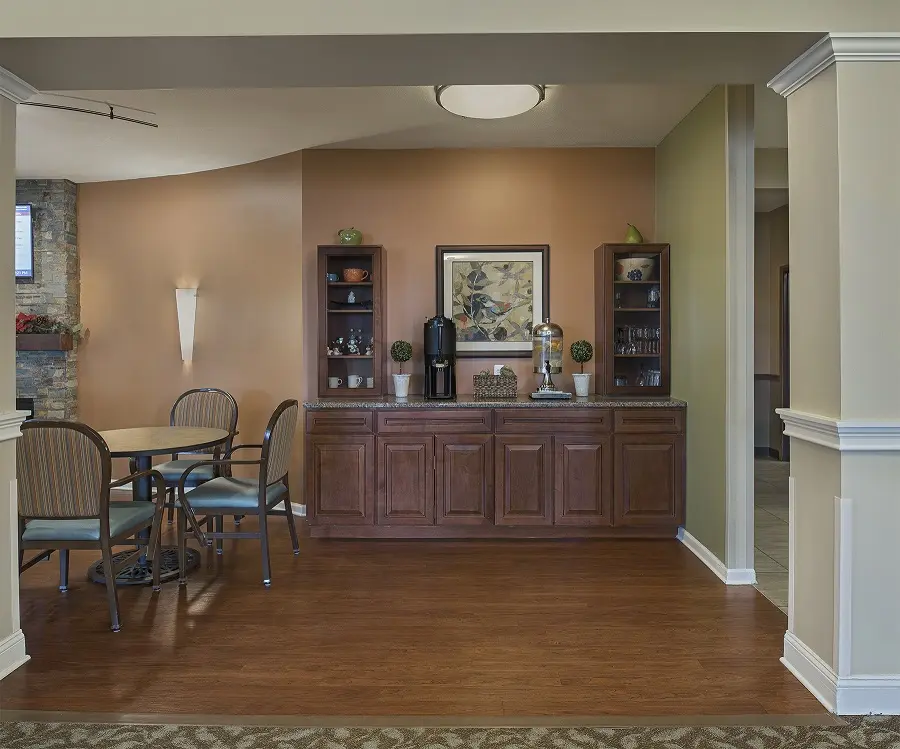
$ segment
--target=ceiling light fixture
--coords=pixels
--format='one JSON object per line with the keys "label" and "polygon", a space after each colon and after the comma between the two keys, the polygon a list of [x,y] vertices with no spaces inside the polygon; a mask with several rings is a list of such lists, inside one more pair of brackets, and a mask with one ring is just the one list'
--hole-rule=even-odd
{"label": "ceiling light fixture", "polygon": [[435,94],[438,105],[449,112],[466,118],[485,119],[499,119],[515,116],[526,112],[534,108],[544,100],[546,87],[541,85],[523,84],[521,85],[451,85],[435,86]]}

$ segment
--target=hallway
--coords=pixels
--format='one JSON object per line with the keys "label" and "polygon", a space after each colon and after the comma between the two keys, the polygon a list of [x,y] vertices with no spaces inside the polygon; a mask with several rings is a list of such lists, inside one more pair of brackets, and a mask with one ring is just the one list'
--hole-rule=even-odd
{"label": "hallway", "polygon": [[754,509],[755,527],[755,568],[757,576],[756,589],[787,615],[788,597],[788,546],[789,542],[788,507],[788,484],[790,463],[767,459],[756,459],[755,464],[755,505]]}

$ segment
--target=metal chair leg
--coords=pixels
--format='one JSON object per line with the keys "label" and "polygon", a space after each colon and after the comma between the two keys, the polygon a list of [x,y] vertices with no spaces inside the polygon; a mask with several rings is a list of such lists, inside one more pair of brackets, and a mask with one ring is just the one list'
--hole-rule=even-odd
{"label": "metal chair leg", "polygon": [[167,509],[167,525],[173,525],[175,518],[175,509],[174,505],[175,495],[175,489],[170,489],[172,490],[167,489],[166,494],[167,499],[170,503]]}
{"label": "metal chair leg", "polygon": [[[207,533],[212,533],[214,529],[213,522],[213,516],[207,516],[205,525]],[[207,546],[209,547],[213,546],[213,539],[209,538],[211,539],[207,539]]]}
{"label": "metal chair leg", "polygon": [[68,589],[69,565],[69,549],[58,549],[60,565],[59,590],[65,593]]}
{"label": "metal chair leg", "polygon": [[271,583],[271,576],[267,521],[267,516],[264,511],[259,514],[259,524],[261,548],[263,573],[263,582],[266,587],[269,587]]}
{"label": "metal chair leg", "polygon": [[[224,532],[224,516],[218,514],[215,518],[215,531],[220,534]],[[218,538],[215,540],[216,552],[218,555],[222,555],[224,551],[224,538]]]}
{"label": "metal chair leg", "polygon": [[289,497],[287,494],[284,501],[284,505],[286,512],[287,521],[291,538],[292,546],[294,555],[299,555],[300,551],[299,546],[299,542],[295,524],[295,521]]}
{"label": "metal chair leg", "polygon": [[178,577],[179,585],[186,585],[186,530],[187,520],[184,510],[179,510],[177,517],[177,533],[178,555],[179,573]]}
{"label": "metal chair leg", "polygon": [[114,569],[111,549],[108,543],[103,545],[102,552],[103,566],[106,586],[107,598],[111,622],[111,628],[113,632],[117,632],[121,629]]}

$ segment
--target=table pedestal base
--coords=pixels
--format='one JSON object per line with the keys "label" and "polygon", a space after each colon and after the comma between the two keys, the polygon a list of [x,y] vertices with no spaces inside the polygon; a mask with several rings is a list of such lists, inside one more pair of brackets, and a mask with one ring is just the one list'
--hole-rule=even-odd
{"label": "table pedestal base", "polygon": [[[120,586],[141,585],[152,585],[152,568],[147,560],[136,562],[122,569],[116,577],[116,585]],[[177,580],[179,575],[178,554],[178,546],[164,546],[159,549],[159,560],[162,565],[160,573],[160,579],[161,583]],[[106,579],[102,560],[98,560],[89,567],[88,576],[91,581],[105,585]],[[186,574],[200,566],[201,554],[195,549],[188,547],[186,551]],[[114,564],[132,554],[134,550],[128,550],[112,555]]]}

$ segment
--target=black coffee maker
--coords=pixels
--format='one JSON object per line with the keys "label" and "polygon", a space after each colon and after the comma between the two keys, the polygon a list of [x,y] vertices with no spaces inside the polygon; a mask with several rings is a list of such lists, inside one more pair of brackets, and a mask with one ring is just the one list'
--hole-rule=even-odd
{"label": "black coffee maker", "polygon": [[425,388],[424,393],[425,399],[451,399],[456,397],[455,367],[456,351],[456,335],[455,326],[451,319],[441,316],[436,316],[425,322],[424,328]]}

